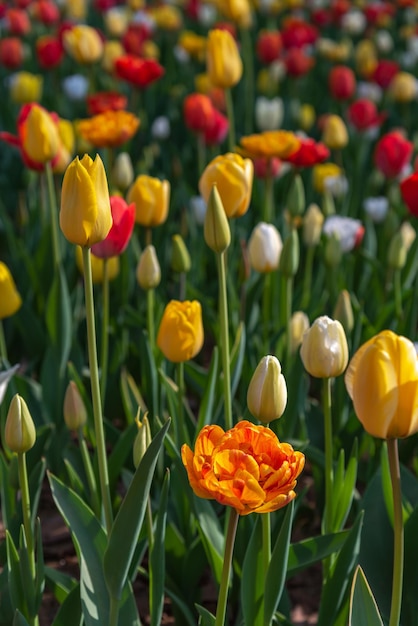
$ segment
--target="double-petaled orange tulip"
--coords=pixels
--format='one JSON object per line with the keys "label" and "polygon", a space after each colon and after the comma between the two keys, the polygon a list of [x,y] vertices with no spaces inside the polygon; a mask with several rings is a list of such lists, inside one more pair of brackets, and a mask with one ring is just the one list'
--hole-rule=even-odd
{"label": "double-petaled orange tulip", "polygon": [[304,466],[305,457],[301,452],[293,450],[290,444],[280,442],[273,431],[263,426],[258,426],[244,420],[226,432],[219,425],[206,425],[197,436],[194,453],[185,443],[181,448],[182,460],[186,468],[190,484],[194,492],[198,497],[215,500],[222,504],[233,507],[240,515],[271,512],[283,507],[294,499],[296,481]]}

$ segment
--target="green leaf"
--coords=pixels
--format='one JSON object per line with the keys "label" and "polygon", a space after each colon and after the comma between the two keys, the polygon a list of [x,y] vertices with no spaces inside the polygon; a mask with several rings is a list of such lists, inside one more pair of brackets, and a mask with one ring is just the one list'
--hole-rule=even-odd
{"label": "green leaf", "polygon": [[82,626],[83,620],[82,609],[80,597],[80,586],[78,583],[68,594],[62,603],[53,621],[52,626]]}
{"label": "green leaf", "polygon": [[27,612],[26,600],[21,578],[19,559],[19,555],[10,533],[6,529],[7,570],[8,568],[8,573],[9,591],[13,608],[21,611],[25,613]]}
{"label": "green leaf", "polygon": [[10,380],[18,369],[20,364],[18,364],[1,372],[0,373],[0,405],[1,405],[7,389],[8,384]]}
{"label": "green leaf", "polygon": [[204,607],[198,604],[196,604],[196,609],[199,614],[199,620],[198,625],[201,626],[214,626],[216,621],[216,619],[214,615]]}
{"label": "green leaf", "polygon": [[402,623],[407,624],[413,624],[418,614],[418,596],[417,592],[418,580],[418,570],[417,566],[418,550],[418,535],[417,531],[418,523],[418,505],[405,523],[404,532],[404,543],[406,547],[404,558],[404,585],[402,603]]}
{"label": "green leaf", "polygon": [[212,422],[215,401],[216,387],[219,375],[219,350],[216,345],[213,350],[211,363],[207,377],[207,381],[204,393],[200,404],[196,428],[196,432],[199,432],[206,425]]}
{"label": "green leaf", "polygon": [[263,624],[263,609],[264,587],[265,573],[262,555],[262,533],[261,516],[257,515],[255,521],[249,544],[246,550],[242,569],[241,588],[241,603],[244,619],[245,626],[257,626]]}
{"label": "green leaf", "polygon": [[165,559],[165,534],[167,515],[168,496],[170,480],[170,473],[167,468],[164,479],[162,491],[159,500],[157,519],[153,543],[150,552],[150,604],[151,626],[160,626],[163,612],[164,603]]}
{"label": "green leaf", "polygon": [[2,516],[4,527],[10,529],[12,519],[15,515],[16,509],[15,491],[10,483],[10,468],[7,464],[2,450],[0,453],[0,496]]}
{"label": "green leaf", "polygon": [[49,334],[52,344],[60,356],[59,369],[60,377],[64,374],[71,346],[72,332],[72,316],[71,305],[66,275],[61,268],[55,273],[53,282],[48,297],[46,309],[46,322]]}
{"label": "green leaf", "polygon": [[138,409],[139,407],[144,414],[147,410],[146,405],[139,389],[130,373],[124,368],[121,370],[120,384],[122,401],[126,418],[128,424],[133,423],[137,414]]}
{"label": "green leaf", "polygon": [[109,482],[111,491],[112,491],[120,475],[122,468],[129,457],[132,461],[132,452],[135,439],[138,429],[136,423],[132,423],[120,434],[116,442],[108,459]]}
{"label": "green leaf", "polygon": [[220,583],[221,579],[223,563],[224,541],[224,534],[220,526],[219,520],[211,504],[208,500],[202,499],[192,494],[196,516],[198,520],[198,531],[213,574],[218,584]]}
{"label": "green leaf", "polygon": [[349,534],[350,530],[345,530],[334,534],[322,535],[297,542],[290,545],[287,572],[288,577],[290,577],[336,552],[339,551],[344,544]]}
{"label": "green leaf", "polygon": [[120,598],[127,576],[138,539],[146,509],[147,499],[159,453],[163,443],[165,435],[170,425],[170,418],[153,439],[136,471],[113,524],[107,547],[104,553],[104,571],[107,587],[111,595],[115,598]]}
{"label": "green leaf", "polygon": [[12,626],[29,626],[29,623],[22,614],[19,610],[16,610]]}
{"label": "green leaf", "polygon": [[363,510],[357,517],[353,526],[350,531],[348,536],[331,569],[330,575],[326,583],[322,594],[318,620],[318,626],[328,626],[334,623],[335,618],[342,608],[344,597],[353,573],[354,567],[356,566],[360,549],[360,538],[363,520]]}
{"label": "green leaf", "polygon": [[244,362],[246,341],[245,323],[240,321],[237,331],[234,343],[231,349],[230,359],[231,379],[231,396],[234,396],[240,380],[241,380],[242,368]]}
{"label": "green leaf", "polygon": [[383,622],[380,616],[378,608],[375,600],[362,568],[358,565],[355,571],[351,592],[349,620],[349,626],[383,626]]}
{"label": "green leaf", "polygon": [[286,578],[292,524],[294,508],[294,500],[288,506],[273,550],[265,581],[264,600],[264,624],[269,626],[279,603],[283,590]]}
{"label": "green leaf", "polygon": [[[334,483],[333,494],[333,530],[342,530],[348,516],[355,491],[357,476],[358,458],[357,460],[358,450],[357,440],[356,439],[346,471],[342,470],[340,484]],[[342,467],[344,463],[344,458],[343,451],[341,451]]]}
{"label": "green leaf", "polygon": [[59,604],[62,604],[66,599],[72,590],[78,585],[76,579],[50,566],[45,566],[45,576],[46,586],[51,590]]}

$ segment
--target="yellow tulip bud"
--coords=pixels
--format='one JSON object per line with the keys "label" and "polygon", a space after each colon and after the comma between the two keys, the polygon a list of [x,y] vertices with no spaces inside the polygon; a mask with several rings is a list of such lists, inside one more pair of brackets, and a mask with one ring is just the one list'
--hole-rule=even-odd
{"label": "yellow tulip bud", "polygon": [[101,64],[106,71],[111,75],[114,71],[114,67],[116,59],[124,54],[124,49],[120,41],[114,40],[109,40],[104,43],[103,54]]}
{"label": "yellow tulip bud", "polygon": [[115,160],[114,165],[112,172],[112,181],[115,186],[119,189],[125,191],[132,183],[134,179],[134,171],[131,158],[128,152],[122,152],[117,155]]}
{"label": "yellow tulip bud", "polygon": [[25,136],[23,140],[23,148],[30,158],[37,163],[45,163],[52,160],[57,154],[60,148],[61,142],[58,127],[48,112],[42,106],[34,105],[31,108],[25,123]]}
{"label": "yellow tulip bud", "polygon": [[[91,259],[92,281],[95,284],[102,284],[104,277],[104,264],[107,260],[107,277],[110,282],[118,276],[120,269],[120,260],[119,256],[110,257],[106,259],[100,258],[91,253]],[[83,274],[83,260],[82,249],[79,245],[75,247],[76,264],[80,272]]]}
{"label": "yellow tulip bud", "polygon": [[315,190],[319,193],[324,193],[325,189],[325,182],[326,178],[331,177],[335,177],[340,176],[342,172],[341,168],[337,165],[333,163],[321,163],[313,167],[313,185]]}
{"label": "yellow tulip bud", "polygon": [[303,221],[303,242],[308,247],[313,247],[317,246],[320,240],[324,220],[324,216],[317,204],[311,203],[307,209]]}
{"label": "yellow tulip bud", "polygon": [[167,305],[165,309],[161,320],[157,337],[157,345],[167,359],[173,362],[183,362],[193,358],[202,349],[204,338],[201,304],[197,301],[182,301],[172,300]]}
{"label": "yellow tulip bud", "polygon": [[348,133],[346,125],[340,116],[336,115],[328,115],[325,122],[322,138],[323,143],[330,149],[342,149],[348,144]]}
{"label": "yellow tulip bud", "polygon": [[181,273],[190,271],[191,266],[191,262],[190,255],[183,239],[178,233],[172,237],[173,248],[172,246],[171,268],[176,272]]}
{"label": "yellow tulip bud", "polygon": [[76,431],[86,423],[87,419],[87,411],[75,381],[70,381],[65,392],[63,410],[64,420],[68,429]]}
{"label": "yellow tulip bud", "polygon": [[262,358],[252,376],[247,393],[247,402],[248,408],[252,415],[263,423],[268,423],[281,417],[285,409],[287,401],[287,391],[286,382],[281,370],[281,366],[279,361],[275,356],[269,355]]}
{"label": "yellow tulip bud", "polygon": [[24,453],[31,449],[34,445],[36,440],[36,432],[34,423],[26,403],[20,395],[17,394],[12,398],[6,420],[5,429],[5,442],[12,452],[20,453]]}
{"label": "yellow tulip bud", "polygon": [[224,0],[219,3],[219,7],[225,18],[232,21],[240,27],[243,28],[247,28],[251,26],[252,20],[251,8],[250,5],[249,0]]}
{"label": "yellow tulip bud", "polygon": [[245,214],[248,209],[251,199],[254,167],[251,160],[243,157],[236,153],[228,153],[216,157],[208,164],[201,176],[199,183],[199,189],[202,196],[207,203],[212,191],[213,185],[216,185],[218,191],[226,214],[230,218],[240,217]]}
{"label": "yellow tulip bud", "polygon": [[341,323],[326,316],[322,316],[317,318],[311,326],[305,333],[303,337],[300,353],[303,364],[308,373],[312,376],[319,378],[327,378],[339,376],[344,372],[348,362],[348,347],[345,332]]}
{"label": "yellow tulip bud", "polygon": [[295,311],[292,315],[290,321],[290,350],[291,354],[294,354],[302,342],[303,335],[308,329],[310,325],[308,316],[302,311]]}
{"label": "yellow tulip bud", "polygon": [[136,275],[138,283],[143,290],[153,289],[159,285],[161,278],[161,271],[160,267],[154,246],[148,245],[142,252],[137,266]]}
{"label": "yellow tulip bud", "polygon": [[312,105],[304,103],[300,106],[299,113],[299,123],[301,128],[307,133],[312,127],[315,121],[316,117],[315,109]]}
{"label": "yellow tulip bud", "polygon": [[77,62],[81,64],[87,64],[94,63],[102,57],[103,51],[103,43],[99,34],[95,28],[81,24],[64,31],[63,38],[64,47],[68,54]]}
{"label": "yellow tulip bud", "polygon": [[343,326],[346,333],[351,332],[354,326],[354,316],[349,292],[345,289],[339,293],[333,314],[334,319],[340,321]]}
{"label": "yellow tulip bud", "polygon": [[229,88],[235,85],[240,81],[243,71],[243,66],[236,42],[232,35],[226,30],[214,29],[209,31],[207,45],[206,55],[207,69],[211,83],[216,87]]}
{"label": "yellow tulip bud", "polygon": [[416,99],[417,95],[417,79],[411,74],[407,72],[400,72],[395,75],[390,83],[388,91],[390,96],[395,102],[404,103],[410,102]]}
{"label": "yellow tulip bud", "polygon": [[86,0],[64,0],[64,11],[67,17],[76,21],[82,21],[86,19],[86,14],[88,5]]}
{"label": "yellow tulip bud", "polygon": [[146,227],[153,227],[164,223],[168,215],[170,195],[170,183],[166,180],[162,180],[146,175],[140,175],[135,180],[128,193],[127,199],[128,203],[134,203],[136,208],[136,222]]}
{"label": "yellow tulip bud", "polygon": [[216,185],[214,183],[208,201],[204,223],[204,236],[206,244],[215,252],[219,254],[223,252],[229,247],[231,238],[229,224],[221,198]]}
{"label": "yellow tulip bud", "polygon": [[105,12],[104,12],[103,16],[105,28],[107,32],[111,37],[120,38],[124,35],[127,29],[129,21],[128,13],[124,7],[114,7]]}
{"label": "yellow tulip bud", "polygon": [[77,156],[69,165],[65,173],[62,186],[60,221],[61,229],[68,241],[77,245],[89,247],[105,239],[112,225],[112,218],[108,186],[104,167],[101,158],[97,154],[94,162],[87,153],[80,161]]}
{"label": "yellow tulip bud", "polygon": [[148,413],[146,413],[143,418],[141,423],[138,415],[135,420],[138,430],[134,443],[133,450],[133,460],[135,468],[137,468],[141,461],[144,455],[152,440],[150,427],[148,417]]}
{"label": "yellow tulip bud", "polygon": [[276,270],[279,266],[280,258],[283,246],[281,235],[275,226],[261,221],[253,230],[248,245],[249,260],[252,268],[257,272],[266,273]]}
{"label": "yellow tulip bud", "polygon": [[14,315],[20,308],[22,304],[22,300],[9,269],[4,263],[0,261],[0,320]]}
{"label": "yellow tulip bud", "polygon": [[10,83],[10,94],[12,101],[18,104],[25,104],[33,102],[38,102],[41,100],[43,87],[43,77],[24,71],[20,71],[14,75]]}
{"label": "yellow tulip bud", "polygon": [[385,329],[360,347],[351,359],[345,375],[345,384],[349,395],[352,400],[356,414],[366,431],[373,436],[384,439],[403,438],[418,432],[418,366],[416,348],[410,340]]}

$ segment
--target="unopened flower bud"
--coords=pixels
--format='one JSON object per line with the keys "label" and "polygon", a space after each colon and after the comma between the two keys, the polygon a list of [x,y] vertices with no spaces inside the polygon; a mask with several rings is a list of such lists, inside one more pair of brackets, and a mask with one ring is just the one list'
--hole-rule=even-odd
{"label": "unopened flower bud", "polygon": [[340,321],[346,333],[350,333],[354,326],[354,316],[349,292],[345,289],[339,293],[333,314],[334,319]]}
{"label": "unopened flower bud", "polygon": [[414,228],[410,222],[406,221],[402,223],[400,230],[407,252],[408,252],[414,241],[416,237],[416,232]]}
{"label": "unopened flower bud", "polygon": [[191,262],[190,255],[183,239],[178,233],[172,237],[172,247],[171,266],[174,271],[180,273],[186,273],[190,270],[191,266]]}
{"label": "unopened flower bud", "polygon": [[311,203],[307,209],[303,221],[303,242],[308,247],[313,247],[317,246],[320,240],[324,218],[324,216],[317,204]]}
{"label": "unopened flower bud", "polygon": [[268,423],[281,417],[285,409],[287,401],[287,391],[286,382],[281,370],[281,366],[279,361],[275,356],[269,355],[262,358],[255,371],[250,382],[247,393],[247,402],[248,408],[252,415],[263,423]]}
{"label": "unopened flower bud", "polygon": [[388,264],[391,269],[401,269],[405,266],[407,254],[407,250],[402,236],[402,234],[399,230],[393,237],[390,242],[388,250],[388,254],[387,259]]}
{"label": "unopened flower bud", "polygon": [[161,271],[159,262],[153,245],[148,245],[143,251],[141,255],[137,266],[136,275],[138,283],[142,289],[147,290],[156,288],[159,284],[161,279]]}
{"label": "unopened flower bud", "polygon": [[325,248],[325,260],[327,265],[331,267],[335,267],[339,265],[341,261],[342,257],[342,250],[340,240],[338,236],[334,232],[326,239]]}
{"label": "unopened flower bud", "polygon": [[133,460],[135,468],[137,468],[143,457],[152,440],[149,422],[147,416],[148,414],[146,413],[143,418],[141,423],[138,415],[135,420],[138,430],[134,443],[133,450]]}
{"label": "unopened flower bud", "polygon": [[134,177],[134,172],[132,163],[130,155],[126,152],[121,152],[116,157],[112,173],[112,182],[119,190],[125,191],[133,183]]}
{"label": "unopened flower bud", "polygon": [[76,431],[83,427],[87,420],[87,411],[75,381],[70,381],[65,392],[63,410],[64,420],[68,429]]}
{"label": "unopened flower bud", "polygon": [[305,312],[301,311],[295,311],[292,315],[290,321],[290,350],[291,354],[295,353],[300,345],[301,345],[303,336],[310,326],[309,319]]}
{"label": "unopened flower bud", "polygon": [[12,398],[6,420],[5,429],[5,442],[12,452],[20,453],[24,453],[31,449],[34,445],[36,440],[36,432],[34,423],[26,403],[20,395],[17,394]]}
{"label": "unopened flower bud", "polygon": [[323,143],[330,149],[342,149],[348,144],[348,133],[346,125],[340,116],[336,115],[328,115],[325,122],[322,138]]}
{"label": "unopened flower bud", "polygon": [[285,277],[293,277],[297,272],[299,265],[300,250],[299,247],[299,240],[297,232],[295,228],[292,228],[291,232],[285,239],[280,259],[280,270]]}
{"label": "unopened flower bud", "polygon": [[279,232],[273,224],[269,224],[265,222],[260,222],[254,229],[251,235],[248,245],[249,260],[252,268],[257,272],[266,273],[276,270],[278,268],[283,245],[281,237]]}
{"label": "unopened flower bud", "polygon": [[335,214],[335,205],[334,198],[330,191],[326,190],[325,190],[323,194],[322,201],[322,211],[325,217],[328,217],[334,214]]}
{"label": "unopened flower bud", "polygon": [[298,172],[293,176],[287,198],[287,207],[291,215],[295,217],[302,215],[305,210],[305,195],[304,184],[302,178]]}
{"label": "unopened flower bud", "polygon": [[327,378],[339,376],[344,372],[348,362],[348,347],[345,332],[341,323],[326,316],[321,316],[316,319],[312,325],[305,333],[303,337],[300,353],[303,364],[307,372],[312,376],[319,378]]}
{"label": "unopened flower bud", "polygon": [[215,184],[213,184],[208,200],[204,226],[204,237],[207,245],[216,253],[222,253],[229,247],[231,239],[230,229],[227,217],[223,205],[222,200]]}

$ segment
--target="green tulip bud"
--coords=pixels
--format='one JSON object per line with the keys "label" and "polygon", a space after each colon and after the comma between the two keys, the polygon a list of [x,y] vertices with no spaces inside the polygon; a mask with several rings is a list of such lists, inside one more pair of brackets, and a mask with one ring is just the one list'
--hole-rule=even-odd
{"label": "green tulip bud", "polygon": [[297,173],[293,177],[289,191],[286,204],[290,214],[294,217],[301,216],[305,209],[305,195],[304,184],[301,176]]}
{"label": "green tulip bud", "polygon": [[300,254],[298,233],[294,227],[284,241],[280,259],[280,270],[283,275],[290,278],[296,275],[299,265],[299,260]]}
{"label": "green tulip bud", "polygon": [[149,422],[147,417],[148,413],[145,414],[141,422],[139,418],[139,410],[138,414],[135,420],[138,430],[134,443],[133,450],[133,460],[135,468],[137,468],[152,440]]}
{"label": "green tulip bud", "polygon": [[84,426],[87,420],[87,411],[77,386],[74,381],[70,381],[67,387],[64,398],[64,407],[63,405],[64,420],[68,429],[76,431]]}
{"label": "green tulip bud", "polygon": [[178,233],[172,237],[172,241],[173,245],[172,249],[171,266],[174,271],[179,273],[188,272],[191,267],[191,262],[190,255],[184,242],[183,238]]}
{"label": "green tulip bud", "polygon": [[221,197],[217,189],[216,184],[213,184],[208,201],[204,224],[204,236],[206,244],[216,253],[222,253],[229,247],[231,239],[230,229],[227,217],[224,208]]}
{"label": "green tulip bud", "polygon": [[12,398],[6,420],[5,429],[5,442],[12,452],[23,453],[29,450],[34,446],[36,439],[36,432],[34,423],[26,403],[20,395],[17,394]]}

